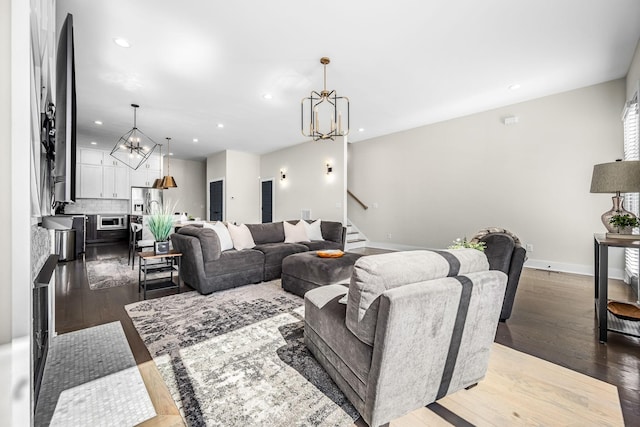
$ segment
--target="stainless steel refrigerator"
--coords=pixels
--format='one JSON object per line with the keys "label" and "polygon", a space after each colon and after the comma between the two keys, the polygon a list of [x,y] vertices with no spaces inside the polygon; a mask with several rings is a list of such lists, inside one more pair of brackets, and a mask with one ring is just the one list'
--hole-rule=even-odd
{"label": "stainless steel refrigerator", "polygon": [[161,211],[163,204],[163,190],[145,187],[131,187],[131,215],[148,215]]}

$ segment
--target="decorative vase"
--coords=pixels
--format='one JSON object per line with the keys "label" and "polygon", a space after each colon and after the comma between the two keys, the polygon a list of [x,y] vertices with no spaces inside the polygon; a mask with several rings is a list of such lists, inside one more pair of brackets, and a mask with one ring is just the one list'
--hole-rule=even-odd
{"label": "decorative vase", "polygon": [[154,253],[157,255],[169,254],[169,242],[167,241],[155,241],[154,244]]}
{"label": "decorative vase", "polygon": [[623,203],[624,201],[624,196],[613,196],[612,199],[613,204],[612,209],[604,213],[601,217],[603,223],[605,227],[609,233],[627,234],[631,234],[630,230],[626,232],[621,231],[614,225],[609,222],[611,218],[616,215],[628,215],[633,218],[637,217],[632,213],[624,209]]}

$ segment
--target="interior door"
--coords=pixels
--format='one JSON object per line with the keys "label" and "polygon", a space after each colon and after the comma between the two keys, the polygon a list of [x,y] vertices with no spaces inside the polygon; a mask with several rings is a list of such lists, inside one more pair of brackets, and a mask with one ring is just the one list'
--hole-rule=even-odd
{"label": "interior door", "polygon": [[262,223],[269,223],[273,221],[273,180],[266,180],[261,182],[261,201]]}
{"label": "interior door", "polygon": [[223,221],[223,181],[221,180],[210,182],[209,187],[210,204],[209,215],[209,220],[214,221]]}

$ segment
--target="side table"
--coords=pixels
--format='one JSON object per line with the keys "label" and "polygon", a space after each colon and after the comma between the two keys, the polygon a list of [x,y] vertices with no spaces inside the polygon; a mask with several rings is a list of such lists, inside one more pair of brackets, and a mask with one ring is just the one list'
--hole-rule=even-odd
{"label": "side table", "polygon": [[608,253],[609,247],[632,248],[640,249],[640,235],[638,240],[628,239],[617,239],[608,237],[604,234],[594,234],[594,284],[596,312],[599,324],[599,340],[602,344],[607,342],[607,332],[611,331],[634,336],[639,336],[623,330],[609,329],[608,324],[608,312],[607,308],[608,300]]}
{"label": "side table", "polygon": [[[143,289],[143,298],[146,300],[147,291],[151,291],[163,289],[177,289],[180,294],[180,276],[177,277],[178,283],[174,283],[173,279],[174,271],[179,271],[182,254],[175,250],[171,250],[166,254],[156,254],[152,251],[144,252],[138,252],[139,259],[139,291]],[[148,273],[161,272],[168,271],[170,276],[158,277],[151,279],[147,278]],[[164,262],[148,264],[149,260],[169,261],[168,263]]]}

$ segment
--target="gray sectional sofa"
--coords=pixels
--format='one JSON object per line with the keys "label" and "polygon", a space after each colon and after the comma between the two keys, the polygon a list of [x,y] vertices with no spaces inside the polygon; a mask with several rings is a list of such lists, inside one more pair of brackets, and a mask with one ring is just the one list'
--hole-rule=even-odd
{"label": "gray sectional sofa", "polygon": [[[247,224],[256,245],[253,249],[237,250],[233,249],[222,251],[218,235],[211,229],[191,225],[182,227],[170,237],[174,248],[183,253],[181,261],[180,278],[191,287],[204,294],[248,284],[276,279],[281,276],[283,259],[289,255],[313,250],[332,249],[344,249],[346,229],[340,222],[322,221],[320,226],[324,241],[315,241],[295,243],[284,243],[285,237],[283,222],[256,224]],[[298,220],[287,221],[292,224],[297,224]]]}

